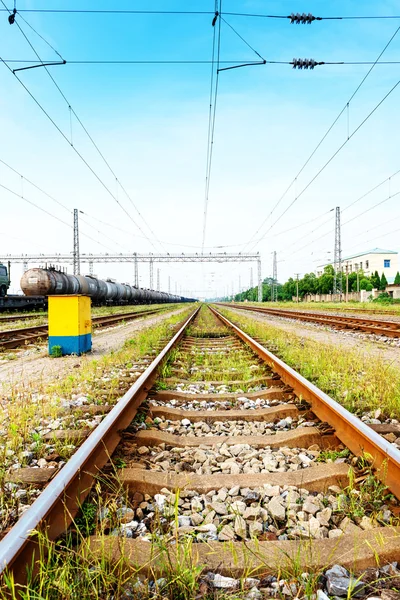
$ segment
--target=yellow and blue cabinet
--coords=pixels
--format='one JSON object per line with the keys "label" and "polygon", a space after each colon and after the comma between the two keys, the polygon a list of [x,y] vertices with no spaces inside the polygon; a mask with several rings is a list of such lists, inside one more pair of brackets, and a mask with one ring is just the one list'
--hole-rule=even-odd
{"label": "yellow and blue cabinet", "polygon": [[91,350],[92,345],[91,332],[92,334],[91,315],[91,301],[90,297],[81,295],[61,295],[57,296],[49,296],[48,301],[48,313],[49,335],[48,339],[49,349],[49,354],[52,354],[54,347],[61,347],[62,355],[76,354],[80,355]]}

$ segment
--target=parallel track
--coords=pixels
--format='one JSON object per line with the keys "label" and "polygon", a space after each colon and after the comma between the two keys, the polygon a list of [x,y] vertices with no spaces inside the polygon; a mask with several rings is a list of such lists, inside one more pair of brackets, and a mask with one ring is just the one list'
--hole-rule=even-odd
{"label": "parallel track", "polygon": [[338,329],[345,330],[350,330],[383,336],[396,338],[400,337],[400,322],[357,317],[344,316],[324,314],[317,314],[310,312],[255,306],[243,304],[228,303],[221,303],[221,305],[241,310],[259,312],[265,314],[325,325]]}
{"label": "parallel track", "polygon": [[[44,341],[47,339],[48,327],[47,323],[43,325],[12,330],[0,331],[0,350],[13,349],[38,341]],[[122,322],[129,321],[161,312],[165,307],[127,313],[120,313],[111,315],[95,317],[92,318],[94,329],[117,325]]]}
{"label": "parallel track", "polygon": [[[270,421],[288,414],[299,415],[305,402],[311,407],[305,410],[327,426],[310,428],[300,427],[291,431],[249,439],[241,436],[223,438],[174,435],[155,429],[146,429],[130,435],[137,447],[164,444],[168,447],[212,446],[222,441],[229,445],[247,443],[265,447],[306,447],[317,444],[322,448],[344,443],[356,456],[367,452],[374,457],[374,468],[394,495],[400,499],[400,452],[380,435],[284,363],[213,308],[212,313],[227,327],[224,333],[217,337],[187,335],[186,330],[195,321],[197,308],[138,379],[82,444],[69,461],[53,478],[39,497],[0,543],[0,571],[6,564],[18,580],[23,580],[23,575],[35,551],[35,542],[29,531],[44,527],[50,540],[54,540],[63,533],[88,494],[96,476],[109,461],[144,400],[150,395],[158,405],[150,408],[150,415],[179,420],[186,416],[193,422],[203,419],[210,423],[240,419],[259,421]],[[150,391],[157,378],[159,369],[170,352],[181,343],[182,352],[188,352],[194,357],[253,351],[262,369],[271,374],[263,377],[267,387],[255,393],[255,397],[281,399],[271,408],[248,410],[239,405],[244,392],[215,394],[203,393],[195,395],[177,390]],[[295,472],[198,475],[194,473],[157,472],[143,468],[123,468],[119,479],[129,492],[154,494],[166,487],[172,490],[188,488],[202,493],[234,486],[257,488],[269,483],[273,485],[291,485],[319,492],[336,482],[346,483],[348,466],[343,464],[325,463]],[[340,543],[333,539],[313,540],[311,558],[309,554],[310,542],[300,562],[311,561],[315,568],[336,562],[355,569],[375,565],[377,557],[383,562],[397,559],[400,552],[400,529],[391,527],[383,527],[353,535],[349,533],[342,537]],[[251,568],[254,573],[276,571],[285,556],[293,556],[300,550],[299,541],[284,541],[232,542],[227,546],[218,542],[196,543],[192,560],[226,575],[240,576]],[[106,540],[90,539],[92,549],[101,548],[117,560],[122,550],[134,563],[142,565],[145,572],[158,569],[158,556],[151,543],[135,539],[126,539],[110,536]],[[186,411],[184,405],[195,400],[218,402],[226,400],[238,406],[226,410]],[[49,469],[29,469],[35,472],[35,482],[43,474],[43,481],[49,481]],[[173,398],[178,398],[178,408],[162,405]],[[181,365],[177,361],[175,369],[180,373]]]}

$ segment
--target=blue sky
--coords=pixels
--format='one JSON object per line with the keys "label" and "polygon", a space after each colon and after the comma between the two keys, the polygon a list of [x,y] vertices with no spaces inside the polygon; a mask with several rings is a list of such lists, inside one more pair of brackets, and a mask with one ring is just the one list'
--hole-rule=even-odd
{"label": "blue sky", "polygon": [[[309,272],[333,250],[333,213],[327,211],[336,206],[344,207],[399,169],[399,86],[308,189],[283,216],[279,217],[348,136],[346,112],[256,237],[258,240],[279,219],[260,243],[247,245],[370,67],[365,65],[321,66],[312,71],[295,71],[288,65],[266,65],[221,72],[220,78],[206,237],[206,247],[227,246],[226,251],[255,249],[263,255],[263,276],[271,275],[273,250],[278,252],[280,281],[298,272]],[[52,75],[112,166],[133,201],[167,252],[198,250],[202,240],[210,71],[210,65],[68,65],[73,60],[209,60],[213,34],[210,15],[135,15],[27,13],[21,15],[68,60],[65,66],[50,67]],[[100,243],[81,237],[83,252],[137,251],[144,252],[162,250],[74,120],[72,124],[73,143],[154,244],[150,243],[93,176],[4,65],[0,64],[0,158],[71,209],[76,208],[120,229],[113,229],[86,217],[97,231],[82,222],[81,229]],[[267,60],[289,61],[296,57],[327,61],[374,61],[400,24],[400,19],[325,21],[293,26],[286,20],[230,16],[224,18]],[[0,253],[70,252],[72,235],[68,227],[0,188],[2,215],[0,230]],[[223,12],[274,13],[309,12],[317,16],[400,15],[400,1],[280,1],[272,2],[223,0]],[[343,254],[378,246],[399,250],[400,217],[397,196],[343,226]],[[168,273],[179,289],[222,293],[249,281],[249,265],[171,266],[160,266],[162,287],[166,289]],[[400,78],[400,64],[376,66],[348,108],[350,134]],[[70,120],[69,109],[42,68],[19,73],[21,79],[69,138]],[[67,222],[72,221],[69,213],[0,164],[0,182]],[[5,59],[31,60],[35,56],[16,26],[9,26],[6,13],[0,13],[0,56]],[[213,0],[120,2],[117,9],[158,10],[213,10]],[[221,60],[257,60],[251,50],[223,23],[221,34]],[[399,175],[343,213],[343,221],[349,220],[399,190]],[[112,2],[18,1],[17,8],[116,8]],[[19,22],[42,59],[57,60],[57,56],[23,21]],[[132,269],[130,265],[98,266],[97,274],[132,281]],[[400,32],[381,60],[400,61]],[[148,285],[147,268],[141,268],[142,285]]]}

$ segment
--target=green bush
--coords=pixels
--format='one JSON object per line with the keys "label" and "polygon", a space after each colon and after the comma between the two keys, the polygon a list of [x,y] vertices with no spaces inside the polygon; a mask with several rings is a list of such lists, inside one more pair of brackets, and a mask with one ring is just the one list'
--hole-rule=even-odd
{"label": "green bush", "polygon": [[51,348],[51,357],[55,358],[62,357],[62,348],[60,345],[56,345]]}

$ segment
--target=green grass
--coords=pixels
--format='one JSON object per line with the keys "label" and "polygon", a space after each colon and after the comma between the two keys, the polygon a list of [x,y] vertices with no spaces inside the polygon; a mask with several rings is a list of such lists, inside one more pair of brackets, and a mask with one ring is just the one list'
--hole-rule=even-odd
{"label": "green grass", "polygon": [[360,415],[366,412],[381,409],[383,417],[400,418],[400,370],[377,356],[368,359],[363,351],[345,348],[341,345],[325,344],[283,331],[278,327],[261,323],[241,314],[234,313],[223,307],[221,312],[241,327],[250,335],[262,339],[264,345],[302,375],[336,400],[353,413]]}

